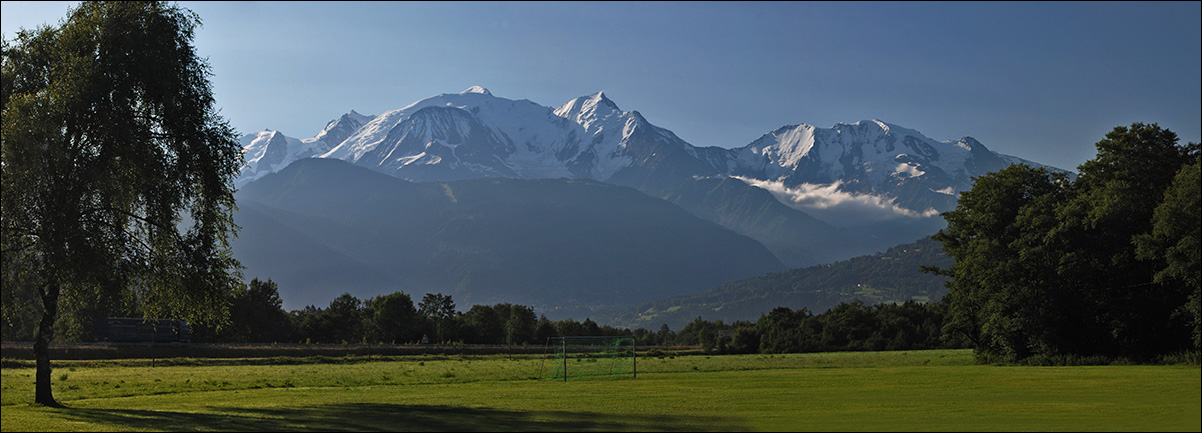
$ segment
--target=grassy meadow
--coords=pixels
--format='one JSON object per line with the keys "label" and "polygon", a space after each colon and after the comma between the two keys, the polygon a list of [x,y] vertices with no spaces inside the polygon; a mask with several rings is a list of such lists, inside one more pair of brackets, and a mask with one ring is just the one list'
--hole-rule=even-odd
{"label": "grassy meadow", "polygon": [[1133,366],[1033,367],[975,365],[970,350],[873,352],[772,355],[682,356],[638,359],[638,379],[600,379],[563,382],[537,379],[548,363],[538,356],[428,356],[329,358],[279,358],[270,362],[222,359],[133,360],[55,362],[54,393],[67,410],[33,406],[33,363],[6,361],[0,373],[2,380],[0,427],[3,431],[150,431],[161,430],[312,431],[345,430],[428,431],[552,431],[575,430],[694,431],[901,430],[977,431],[1018,430],[1199,431],[1202,427],[1202,385],[1198,366]]}

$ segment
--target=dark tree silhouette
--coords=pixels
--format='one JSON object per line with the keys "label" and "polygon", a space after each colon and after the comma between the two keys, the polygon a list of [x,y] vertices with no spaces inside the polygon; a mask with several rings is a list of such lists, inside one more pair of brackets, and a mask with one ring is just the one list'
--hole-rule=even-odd
{"label": "dark tree silhouette", "polygon": [[1130,127],[1117,127],[1096,144],[1098,155],[1080,166],[1078,178],[1018,164],[977,178],[971,190],[963,193],[955,210],[943,214],[949,225],[934,237],[955,262],[944,274],[952,277],[946,299],[950,307],[946,328],[962,333],[975,343],[980,358],[1014,361],[1036,356],[1051,360],[1079,357],[1121,358],[1143,360],[1196,348],[1189,336],[1191,328],[1196,329],[1196,313],[1197,273],[1177,271],[1197,267],[1197,176],[1190,181],[1188,167],[1199,159],[1198,144],[1179,145],[1177,135],[1154,124],[1133,123]]}
{"label": "dark tree silhouette", "polygon": [[19,269],[14,278],[38,288],[43,313],[36,332],[36,403],[58,406],[51,393],[49,346],[61,296],[72,293],[136,291],[146,317],[169,316],[204,323],[220,323],[227,314],[225,302],[230,289],[240,284],[240,267],[229,250],[228,236],[236,231],[231,214],[235,206],[232,182],[243,161],[234,130],[215,111],[207,63],[196,54],[191,42],[200,20],[193,12],[160,2],[86,2],[71,11],[60,26],[20,31],[11,47],[6,41],[3,51],[2,239],[4,268]]}

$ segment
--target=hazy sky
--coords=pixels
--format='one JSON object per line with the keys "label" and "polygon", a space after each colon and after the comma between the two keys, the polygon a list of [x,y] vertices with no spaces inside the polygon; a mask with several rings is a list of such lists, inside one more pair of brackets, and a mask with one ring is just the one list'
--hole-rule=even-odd
{"label": "hazy sky", "polygon": [[[874,118],[917,130],[938,141],[972,135],[992,150],[1071,170],[1095,154],[1094,144],[1115,126],[1154,121],[1188,141],[1202,141],[1202,3],[1046,3],[844,3],[684,3],[524,3],[180,2],[203,19],[195,44],[212,65],[214,90],[222,114],[242,133],[271,128],[297,138],[312,137],[329,121],[352,109],[374,115],[441,93],[457,93],[473,85],[485,86],[496,96],[553,106],[602,90],[624,110],[637,110],[653,123],[698,146],[740,147],[781,126],[806,123],[820,127]],[[18,28],[58,23],[73,2],[2,2],[3,38],[11,41]]]}

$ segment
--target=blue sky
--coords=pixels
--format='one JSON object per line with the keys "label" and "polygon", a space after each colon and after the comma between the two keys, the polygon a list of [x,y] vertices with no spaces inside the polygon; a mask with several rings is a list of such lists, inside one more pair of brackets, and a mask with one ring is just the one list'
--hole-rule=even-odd
{"label": "blue sky", "polygon": [[[697,146],[739,147],[780,126],[805,123],[821,127],[873,118],[917,130],[939,141],[972,135],[992,150],[1071,170],[1095,154],[1094,144],[1115,126],[1152,121],[1177,133],[1184,141],[1202,141],[1202,3],[1025,2],[1021,3],[864,3],[756,2],[577,3],[179,2],[204,20],[195,42],[212,67],[214,89],[221,112],[241,133],[273,128],[298,139],[315,135],[328,121],[352,109],[376,115],[440,93],[456,93],[473,85],[485,86],[496,96],[557,106],[575,97],[603,91],[624,110],[637,110],[649,120]],[[1,14],[4,37],[10,41],[18,28],[58,23],[72,3],[3,1]]]}

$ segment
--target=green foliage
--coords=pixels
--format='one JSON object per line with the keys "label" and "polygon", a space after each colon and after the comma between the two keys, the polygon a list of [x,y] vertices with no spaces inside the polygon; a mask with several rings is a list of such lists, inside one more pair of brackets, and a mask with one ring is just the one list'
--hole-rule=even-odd
{"label": "green foliage", "polygon": [[[1171,263],[1165,256],[1170,242],[1199,231],[1196,200],[1189,218],[1189,187],[1197,191],[1197,182],[1182,186],[1180,195],[1169,188],[1178,172],[1198,158],[1198,145],[1178,146],[1176,135],[1157,126],[1137,123],[1128,128],[1118,127],[1097,144],[1098,156],[1082,165],[1075,182],[1064,175],[1020,164],[977,178],[972,189],[963,193],[956,209],[944,214],[949,226],[934,237],[956,264],[941,272],[950,275],[948,302],[950,309],[946,329],[972,340],[982,360],[1020,361],[1035,356],[1042,361],[1086,357],[1146,359],[1189,348],[1187,321],[1178,312],[1185,309],[1190,287],[1182,281],[1156,276]],[[1154,210],[1163,207],[1163,217],[1154,229]],[[1170,218],[1171,209],[1182,209],[1183,218]]]}
{"label": "green foliage", "polygon": [[504,340],[504,324],[508,317],[508,310],[502,319],[500,309],[482,305],[473,305],[462,317],[461,322],[465,337],[464,342],[477,344],[490,343]]}
{"label": "green foliage", "polygon": [[432,337],[438,337],[435,341],[440,343],[445,342],[455,335],[454,323],[453,320],[455,316],[455,304],[451,295],[443,295],[439,293],[428,293],[423,298],[419,306],[419,313],[428,320],[432,322],[435,333]]}
{"label": "green foliage", "polygon": [[949,226],[934,237],[944,244],[944,250],[957,261],[949,270],[954,277],[948,284],[952,313],[947,325],[948,332],[964,332],[980,351],[998,354],[1008,359],[1022,359],[1038,347],[1059,347],[1057,342],[1048,340],[1063,333],[1044,331],[1065,325],[1059,321],[1071,314],[1056,291],[1062,286],[1055,269],[1057,251],[1046,247],[1044,235],[1055,226],[1055,209],[1065,201],[1067,180],[1064,175],[1024,165],[1016,165],[977,179],[972,190],[962,193],[958,207],[944,214]]}
{"label": "green foliage", "polygon": [[719,321],[713,322],[707,321],[698,316],[696,319],[685,326],[679,333],[676,340],[679,344],[686,345],[699,345],[707,352],[713,350],[717,344],[719,336],[719,331],[724,331],[728,330],[728,326]]}
{"label": "green foliage", "polygon": [[[235,314],[231,328],[245,328],[257,326],[282,328],[291,341],[331,344],[351,342],[408,344],[417,341],[424,331],[436,329],[440,319],[453,337],[436,343],[507,345],[542,344],[554,337],[574,337],[633,336],[639,346],[700,346],[704,352],[721,354],[814,352],[828,350],[899,350],[964,347],[963,342],[945,337],[941,332],[946,309],[945,304],[913,302],[869,306],[861,302],[843,303],[816,317],[804,309],[794,311],[781,306],[756,322],[738,321],[728,324],[721,321],[707,321],[699,317],[676,333],[664,324],[656,333],[640,328],[634,330],[599,324],[587,318],[583,322],[570,319],[552,321],[541,315],[536,321],[533,307],[513,304],[474,305],[465,312],[456,312],[451,295],[429,294],[424,297],[420,310],[414,308],[408,294],[397,292],[361,302],[349,294],[342,294],[323,309],[311,306],[286,314],[283,324],[270,324],[257,317]],[[207,342],[242,342],[238,333],[205,334],[201,339]],[[251,286],[274,287],[272,283],[256,281]]]}
{"label": "green foliage", "polygon": [[859,301],[842,303],[822,314],[814,315],[804,308],[796,311],[783,307],[776,308],[756,322],[753,329],[758,333],[760,353],[786,353],[832,351],[885,351],[965,347],[961,341],[945,337],[942,331],[946,307],[943,303],[920,303],[911,301],[900,304],[880,304],[870,307]]}
{"label": "green foliage", "polygon": [[817,339],[821,332],[820,323],[812,319],[812,314],[804,307],[795,311],[785,307],[778,307],[765,316],[761,317],[757,324],[760,337],[760,349],[762,353],[780,353],[813,352],[818,351],[822,344]]}
{"label": "green foliage", "polygon": [[348,293],[344,293],[330,302],[328,309],[324,309],[321,319],[321,327],[318,334],[322,337],[320,341],[333,343],[340,342],[344,344],[348,342],[360,342],[363,337],[363,325],[365,314],[362,301]]}
{"label": "green foliage", "polygon": [[753,324],[743,324],[735,327],[730,343],[727,346],[727,353],[742,354],[746,354],[759,353],[760,347],[760,337]]}
{"label": "green foliage", "polygon": [[535,342],[537,324],[533,308],[520,305],[499,304],[495,308],[501,309],[501,305],[506,305],[509,311],[505,325],[505,343],[511,345],[526,344]]}
{"label": "green foliage", "polygon": [[291,324],[288,314],[283,310],[277,284],[271,280],[262,280],[255,278],[245,285],[238,287],[227,296],[230,314],[229,325],[216,329],[206,325],[193,326],[193,338],[198,341],[212,342],[217,341],[235,343],[261,343],[285,341],[291,332]]}
{"label": "green foliage", "polygon": [[[49,342],[61,299],[86,312],[72,317],[86,317],[97,292],[120,300],[126,290],[136,293],[141,312],[148,317],[177,317],[193,322],[221,323],[226,318],[225,294],[239,283],[239,263],[232,258],[227,237],[234,232],[232,183],[243,161],[234,131],[216,112],[205,61],[197,56],[191,43],[200,19],[188,10],[158,2],[86,2],[71,10],[61,26],[19,31],[14,44],[3,49],[3,143],[0,155],[3,189],[2,247],[4,265],[21,285],[36,287],[44,311],[34,345],[44,351]],[[49,359],[39,377],[38,402],[54,404],[49,387]]]}
{"label": "green foliage", "polygon": [[0,312],[2,312],[2,322],[0,322],[0,341],[33,341],[42,306],[38,288],[29,278],[22,278],[25,273],[31,271],[13,263],[23,261],[21,253],[5,251],[2,257],[4,261],[0,271]]}
{"label": "green foliage", "polygon": [[544,315],[540,315],[535,326],[535,342],[545,342],[552,337],[557,336],[554,324]]}
{"label": "green foliage", "polygon": [[244,335],[247,342],[273,342],[283,340],[288,333],[287,316],[282,307],[282,300],[278,292],[278,285],[269,279],[265,281],[255,278],[247,285],[245,290],[236,291],[231,304],[231,310],[232,322],[242,325],[248,325]]}
{"label": "green foliage", "polygon": [[414,305],[411,296],[400,291],[391,294],[378,296],[367,301],[365,316],[367,321],[365,325],[368,341],[406,343],[415,342],[421,339],[422,324],[421,317]]}
{"label": "green foliage", "polygon": [[[1178,171],[1198,158],[1198,144],[1179,145],[1176,134],[1152,124],[1135,123],[1129,127],[1117,127],[1097,143],[1098,153],[1094,159],[1082,164],[1079,177],[1073,186],[1074,198],[1060,210],[1061,227],[1052,233],[1061,238],[1066,251],[1059,270],[1062,275],[1068,275],[1083,294],[1095,324],[1077,340],[1094,340],[1092,347],[1101,354],[1134,358],[1141,358],[1186,348],[1178,347],[1188,329],[1183,317],[1176,317],[1172,312],[1185,303],[1186,291],[1181,285],[1154,283],[1159,260],[1141,260],[1137,258],[1136,239],[1152,230],[1153,215]],[[1197,226],[1202,223],[1196,220],[1187,225]]]}
{"label": "green foliage", "polygon": [[1198,224],[1202,217],[1202,173],[1202,164],[1197,160],[1192,164],[1182,167],[1165,193],[1164,200],[1154,211],[1152,231],[1136,238],[1138,259],[1158,261],[1164,266],[1155,274],[1155,281],[1165,284],[1184,285],[1184,289],[1190,296],[1181,313],[1191,316],[1193,327],[1194,350],[1202,349],[1202,317],[1199,304],[1202,297],[1202,224]]}

